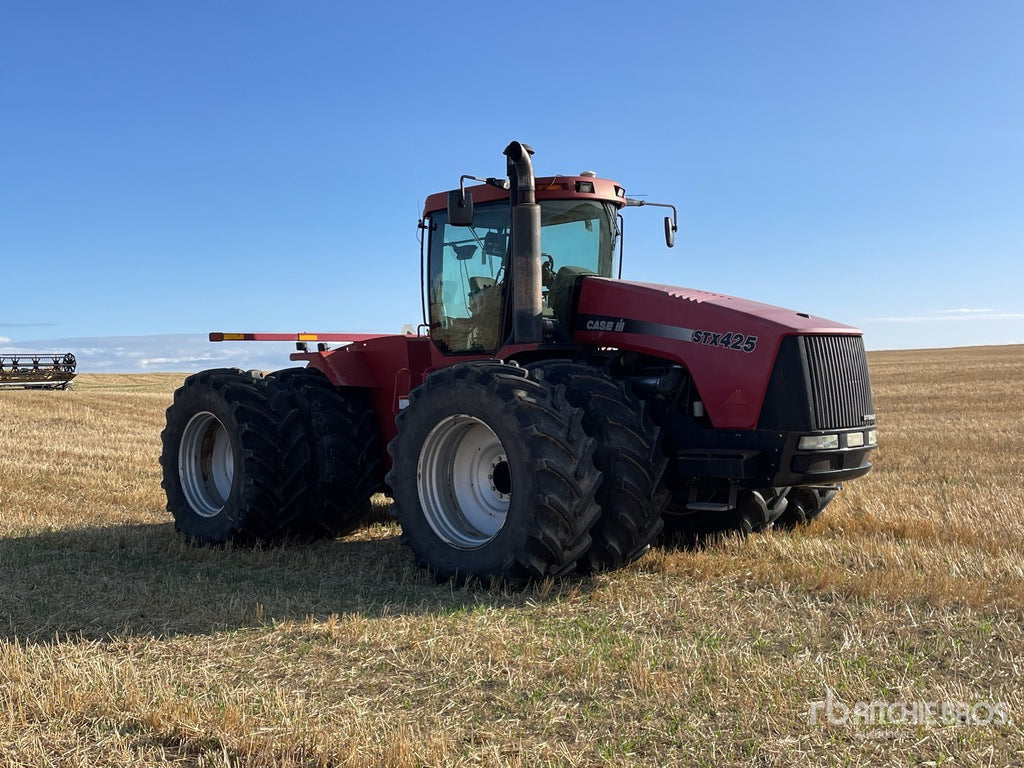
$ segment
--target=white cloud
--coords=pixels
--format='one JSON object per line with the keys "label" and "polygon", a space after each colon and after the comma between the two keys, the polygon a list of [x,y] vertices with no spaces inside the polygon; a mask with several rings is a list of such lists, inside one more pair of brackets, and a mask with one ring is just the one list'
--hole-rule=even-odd
{"label": "white cloud", "polygon": [[12,340],[8,337],[4,336],[0,336],[0,343],[6,344],[11,342]]}
{"label": "white cloud", "polygon": [[211,355],[207,355],[176,357],[165,357],[143,358],[138,359],[138,363],[141,368],[149,370],[166,370],[169,366],[176,370],[193,367],[197,363],[207,364],[211,359]]}

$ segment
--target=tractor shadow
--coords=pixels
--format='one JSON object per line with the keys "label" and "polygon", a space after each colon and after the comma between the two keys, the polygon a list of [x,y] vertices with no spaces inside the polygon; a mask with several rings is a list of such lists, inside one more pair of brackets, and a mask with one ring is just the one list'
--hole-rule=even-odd
{"label": "tractor shadow", "polygon": [[[482,606],[514,607],[557,599],[562,590],[549,584],[519,591],[439,582],[413,565],[411,552],[400,544],[396,526],[371,525],[343,539],[310,543],[289,543],[265,548],[187,546],[170,523],[67,529],[0,539],[0,640],[43,643],[67,639],[106,640],[135,636],[162,637],[205,634],[264,626],[282,622],[325,619],[348,614],[371,618],[401,615],[442,614]],[[588,588],[577,580],[574,589]]]}

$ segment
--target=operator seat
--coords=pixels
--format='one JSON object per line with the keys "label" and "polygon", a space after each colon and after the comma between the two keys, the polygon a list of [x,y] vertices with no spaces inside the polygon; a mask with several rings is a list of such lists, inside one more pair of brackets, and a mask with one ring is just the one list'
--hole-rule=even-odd
{"label": "operator seat", "polygon": [[473,276],[469,278],[470,291],[467,297],[472,316],[473,329],[470,335],[470,344],[474,346],[478,345],[484,350],[490,352],[496,351],[499,341],[502,301],[502,288],[493,277]]}
{"label": "operator seat", "polygon": [[458,283],[446,280],[438,282],[432,294],[431,309],[431,316],[436,324],[431,330],[431,335],[445,350],[461,350],[467,347],[471,321],[466,315],[466,306],[464,300],[459,299]]}
{"label": "operator seat", "polygon": [[471,308],[475,297],[484,291],[495,286],[497,281],[494,278],[481,276],[473,276],[469,278],[469,284],[470,288],[469,293]]}
{"label": "operator seat", "polygon": [[567,265],[559,268],[553,280],[548,296],[548,301],[556,321],[568,327],[576,285],[581,277],[599,274],[592,270],[576,266]]}

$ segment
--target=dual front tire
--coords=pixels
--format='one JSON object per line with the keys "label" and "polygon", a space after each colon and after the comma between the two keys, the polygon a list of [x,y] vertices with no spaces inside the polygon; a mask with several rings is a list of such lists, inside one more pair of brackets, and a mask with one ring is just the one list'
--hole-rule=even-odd
{"label": "dual front tire", "polygon": [[409,407],[398,416],[398,434],[389,447],[394,464],[388,478],[394,497],[394,511],[418,562],[442,579],[467,576],[515,583],[560,575],[576,568],[585,572],[617,568],[641,556],[661,530],[661,515],[669,496],[659,486],[666,461],[660,451],[658,432],[644,405],[624,383],[591,366],[565,361],[549,361],[524,368],[497,362],[464,363],[434,372],[411,396]]}

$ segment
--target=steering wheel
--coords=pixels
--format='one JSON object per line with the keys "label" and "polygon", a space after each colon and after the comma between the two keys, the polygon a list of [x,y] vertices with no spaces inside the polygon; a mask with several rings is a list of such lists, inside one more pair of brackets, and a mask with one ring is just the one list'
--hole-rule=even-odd
{"label": "steering wheel", "polygon": [[542,265],[542,285],[550,287],[555,279],[554,259],[552,255],[547,253],[541,253]]}

